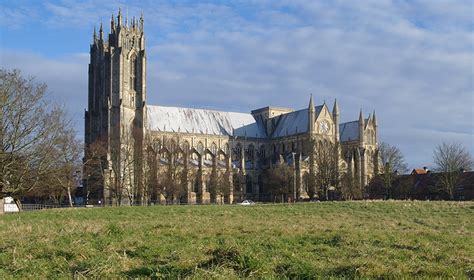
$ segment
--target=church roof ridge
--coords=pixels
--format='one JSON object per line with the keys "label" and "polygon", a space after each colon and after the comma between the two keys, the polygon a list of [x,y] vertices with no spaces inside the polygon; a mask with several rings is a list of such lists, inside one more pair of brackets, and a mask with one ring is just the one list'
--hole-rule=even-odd
{"label": "church roof ridge", "polygon": [[201,108],[185,107],[173,106],[155,105],[151,104],[147,104],[147,107],[158,107],[179,109],[196,110],[204,111],[208,112],[223,113],[244,114],[247,115],[250,113],[243,112],[229,111],[225,111],[213,109]]}

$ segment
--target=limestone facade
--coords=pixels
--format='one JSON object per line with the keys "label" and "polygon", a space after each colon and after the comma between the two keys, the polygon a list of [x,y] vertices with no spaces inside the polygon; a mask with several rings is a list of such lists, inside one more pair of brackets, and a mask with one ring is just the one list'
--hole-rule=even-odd
{"label": "limestone facade", "polygon": [[[143,16],[138,20],[124,23],[120,11],[117,18],[112,17],[108,39],[104,38],[103,26],[99,30],[99,34],[94,33],[90,51],[88,108],[85,113],[85,163],[92,162],[95,146],[99,142],[104,151],[99,163],[86,165],[84,183],[90,189],[91,199],[100,200],[108,204],[116,202],[138,204],[152,201],[158,204],[167,198],[166,186],[155,187],[173,172],[179,175],[180,193],[174,199],[183,203],[238,202],[244,199],[269,200],[269,195],[262,185],[264,170],[283,164],[289,165],[293,173],[293,182],[289,187],[288,197],[292,199],[307,198],[307,175],[314,171],[314,143],[332,143],[337,150],[338,172],[350,174],[362,186],[367,185],[371,177],[378,172],[377,139],[377,121],[374,113],[365,119],[361,111],[358,120],[341,124],[338,104],[335,100],[331,111],[325,103],[315,107],[312,95],[307,108],[295,110],[289,108],[267,107],[254,110],[249,114],[174,107],[155,106],[146,104],[146,54]],[[216,177],[220,178],[219,184],[224,185],[226,189],[216,193],[210,190],[211,181]]]}

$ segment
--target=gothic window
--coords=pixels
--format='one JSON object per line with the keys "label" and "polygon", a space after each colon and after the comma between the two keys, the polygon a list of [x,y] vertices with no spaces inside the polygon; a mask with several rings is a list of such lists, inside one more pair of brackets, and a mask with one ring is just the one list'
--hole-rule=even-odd
{"label": "gothic window", "polygon": [[252,193],[252,180],[251,176],[247,175],[246,178],[246,193]]}
{"label": "gothic window", "polygon": [[241,155],[242,147],[240,143],[238,144],[237,145],[235,149],[235,156],[237,160],[241,158]]}
{"label": "gothic window", "polygon": [[264,145],[261,145],[260,148],[259,155],[261,159],[265,159],[265,149]]}
{"label": "gothic window", "polygon": [[199,191],[199,180],[196,176],[193,180],[193,191],[196,193],[200,192]]}
{"label": "gothic window", "polygon": [[174,153],[176,149],[177,146],[175,141],[176,140],[172,139],[168,142],[168,148],[170,151],[170,152]]}
{"label": "gothic window", "polygon": [[138,71],[136,55],[132,55],[130,59],[130,83],[129,85],[131,90],[137,91],[136,90],[138,87],[138,83],[137,76]]}
{"label": "gothic window", "polygon": [[252,144],[248,146],[247,151],[247,160],[252,160],[254,157],[254,147]]}
{"label": "gothic window", "polygon": [[200,141],[199,141],[196,148],[197,148],[197,150],[201,155],[204,149],[204,146],[202,142]]}
{"label": "gothic window", "polygon": [[189,142],[188,142],[186,139],[182,145],[182,149],[185,153],[189,152],[190,146]]}
{"label": "gothic window", "polygon": [[234,173],[233,176],[233,183],[234,191],[240,191],[240,183],[238,174]]}
{"label": "gothic window", "polygon": [[217,145],[213,142],[211,145],[210,150],[213,155],[216,155],[217,153]]}

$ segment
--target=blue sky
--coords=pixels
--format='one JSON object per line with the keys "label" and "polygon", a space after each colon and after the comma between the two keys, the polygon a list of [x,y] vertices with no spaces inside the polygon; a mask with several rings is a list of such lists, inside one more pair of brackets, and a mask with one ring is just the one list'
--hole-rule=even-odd
{"label": "blue sky", "polygon": [[339,101],[342,121],[356,120],[361,107],[366,115],[376,109],[380,129],[379,140],[401,147],[410,167],[431,166],[433,148],[442,141],[459,141],[474,155],[474,57],[474,26],[472,1],[389,1],[379,0],[357,1],[265,1],[13,1],[5,0],[0,2],[0,66],[8,69],[17,68],[49,85],[50,98],[65,105],[74,118],[79,135],[83,135],[83,113],[86,106],[88,54],[93,28],[102,22],[107,33],[112,13],[116,15],[119,7],[130,18],[144,13],[148,62],[148,104],[194,107],[244,112],[267,105],[286,106],[298,109],[307,106],[309,94],[313,93],[316,103]]}

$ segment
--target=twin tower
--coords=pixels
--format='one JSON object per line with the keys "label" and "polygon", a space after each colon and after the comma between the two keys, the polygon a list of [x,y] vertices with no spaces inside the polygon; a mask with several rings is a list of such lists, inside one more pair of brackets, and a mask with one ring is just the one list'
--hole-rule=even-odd
{"label": "twin tower", "polygon": [[[100,26],[98,34],[94,28],[93,38],[90,50],[90,62],[88,72],[89,81],[88,88],[88,109],[85,113],[85,161],[91,161],[98,148],[103,149],[100,167],[92,166],[87,170],[85,175],[90,189],[101,188],[104,180],[108,181],[123,175],[106,173],[124,173],[116,171],[127,167],[127,163],[140,157],[142,153],[146,114],[145,106],[146,98],[146,59],[144,25],[143,15],[137,21],[134,17],[129,23],[128,19],[123,19],[120,9],[117,17],[112,16],[110,24],[110,34],[105,39],[102,23]],[[128,166],[135,171],[131,181],[138,176],[141,169],[139,166]],[[115,164],[118,168],[109,168]]]}

